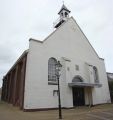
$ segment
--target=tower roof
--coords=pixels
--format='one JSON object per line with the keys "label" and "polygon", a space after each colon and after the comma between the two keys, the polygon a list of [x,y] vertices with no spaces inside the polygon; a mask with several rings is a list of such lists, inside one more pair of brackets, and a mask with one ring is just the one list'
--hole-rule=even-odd
{"label": "tower roof", "polygon": [[59,15],[61,11],[64,10],[68,11],[70,14],[71,11],[67,9],[67,7],[63,4],[59,12],[58,13]]}

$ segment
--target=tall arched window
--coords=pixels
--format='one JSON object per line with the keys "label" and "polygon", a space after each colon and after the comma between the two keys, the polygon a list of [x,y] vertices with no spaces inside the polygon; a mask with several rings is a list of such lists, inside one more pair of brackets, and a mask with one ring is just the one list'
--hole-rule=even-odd
{"label": "tall arched window", "polygon": [[50,58],[48,61],[48,81],[57,82],[56,72],[56,68],[55,70],[56,67],[57,61],[55,58]]}
{"label": "tall arched window", "polygon": [[98,71],[96,67],[94,65],[93,69],[94,79],[95,83],[99,83],[98,75]]}

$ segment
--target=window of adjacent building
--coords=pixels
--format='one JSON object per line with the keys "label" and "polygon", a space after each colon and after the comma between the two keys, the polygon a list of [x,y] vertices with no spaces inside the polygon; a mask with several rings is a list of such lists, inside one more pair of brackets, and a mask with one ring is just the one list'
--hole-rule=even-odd
{"label": "window of adjacent building", "polygon": [[55,58],[50,58],[48,61],[48,81],[53,82],[57,82],[56,72],[56,68],[55,70],[57,62]]}
{"label": "window of adjacent building", "polygon": [[95,83],[99,83],[98,72],[97,68],[95,66],[93,67],[93,71],[94,79]]}

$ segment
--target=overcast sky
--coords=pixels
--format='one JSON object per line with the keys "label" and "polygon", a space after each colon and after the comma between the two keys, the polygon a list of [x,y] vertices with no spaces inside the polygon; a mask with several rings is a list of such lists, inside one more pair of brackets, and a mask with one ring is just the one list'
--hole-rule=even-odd
{"label": "overcast sky", "polygon": [[[47,36],[54,30],[53,27],[53,23],[58,17],[57,13],[60,9],[62,5],[62,0],[0,0],[0,87],[2,83],[2,78],[7,72],[24,50],[28,49],[29,42],[29,38],[34,38],[40,40],[42,40]],[[113,0],[64,0],[65,4],[70,11],[71,9],[71,16],[73,16],[86,35],[90,42],[97,52],[100,57],[105,58],[105,60],[106,70],[109,72],[113,72]]]}

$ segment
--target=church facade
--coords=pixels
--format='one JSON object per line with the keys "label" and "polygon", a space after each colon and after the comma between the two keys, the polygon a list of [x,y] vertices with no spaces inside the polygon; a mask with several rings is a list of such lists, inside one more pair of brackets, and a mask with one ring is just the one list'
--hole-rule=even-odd
{"label": "church facade", "polygon": [[2,96],[2,100],[3,100],[12,104],[19,107],[24,110],[48,109],[58,108],[58,81],[56,75],[56,64],[58,60],[62,64],[61,75],[59,81],[60,81],[61,103],[62,108],[71,108],[76,106],[93,105],[102,104],[111,102],[110,97],[107,78],[105,66],[104,59],[100,58],[94,49],[89,42],[87,38],[76,22],[74,18],[69,16],[70,11],[63,5],[59,13],[60,17],[59,21],[57,21],[53,26],[57,29],[51,34],[43,41],[32,39],[29,40],[29,49],[22,54],[22,55],[9,71],[3,79]]}

